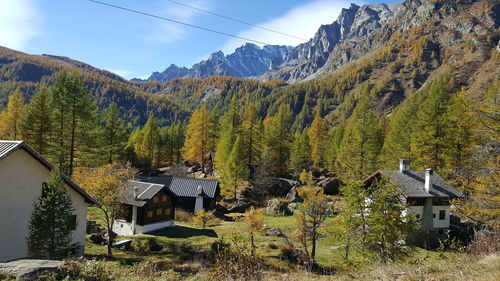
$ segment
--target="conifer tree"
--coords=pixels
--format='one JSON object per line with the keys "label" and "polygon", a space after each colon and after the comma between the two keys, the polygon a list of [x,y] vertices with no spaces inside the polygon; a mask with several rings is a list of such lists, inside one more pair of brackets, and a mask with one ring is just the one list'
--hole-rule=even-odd
{"label": "conifer tree", "polygon": [[315,167],[320,167],[321,163],[322,164],[325,146],[327,138],[327,130],[326,125],[321,115],[320,105],[319,103],[317,108],[315,117],[310,127],[307,132],[309,139],[310,145],[311,159]]}
{"label": "conifer tree", "polygon": [[76,228],[77,222],[74,208],[71,200],[64,187],[64,183],[59,175],[53,174],[48,182],[43,184],[41,196],[35,204],[31,217],[29,227],[29,235],[27,239],[28,248],[32,256],[39,258],[58,259],[62,259],[67,257],[75,251],[78,246],[77,244],[72,244],[72,233]]}
{"label": "conifer tree", "polygon": [[325,153],[324,160],[325,158],[327,168],[331,171],[335,171],[338,167],[337,158],[338,151],[341,144],[344,132],[345,127],[342,122],[332,129],[328,137],[327,144],[325,149]]}
{"label": "conifer tree", "polygon": [[291,144],[290,161],[290,169],[296,174],[305,169],[307,170],[310,168],[311,160],[310,155],[311,157],[311,149],[309,145],[309,139],[306,129],[300,134],[295,134],[293,143]]}
{"label": "conifer tree", "polygon": [[209,118],[209,114],[207,110],[203,107],[193,112],[186,130],[186,138],[183,150],[184,154],[184,158],[192,163],[196,163],[201,165],[203,170],[205,163],[206,155],[209,151],[208,130],[207,121]]}
{"label": "conifer tree", "polygon": [[82,152],[86,144],[89,148],[95,128],[95,105],[79,74],[75,72],[71,73],[63,72],[57,77],[51,92],[52,94],[52,103],[55,113],[54,139],[53,144],[59,163],[59,169],[71,177],[75,166],[75,160],[82,156]]}
{"label": "conifer tree", "polygon": [[269,117],[265,121],[265,134],[264,139],[265,151],[264,155],[268,158],[267,161],[272,174],[276,176],[284,176],[288,175],[291,139],[290,128],[290,110],[288,105],[281,104],[276,115]]}
{"label": "conifer tree", "polygon": [[180,123],[176,123],[168,128],[169,143],[169,147],[170,163],[173,163],[180,164],[182,152],[182,150],[184,143],[184,126]]}
{"label": "conifer tree", "polygon": [[117,161],[122,153],[126,143],[127,139],[127,133],[124,122],[120,115],[119,109],[116,103],[112,102],[104,112],[102,116],[103,126],[101,134],[103,139],[103,148],[106,154],[106,162],[110,164]]}
{"label": "conifer tree", "polygon": [[431,168],[438,170],[445,166],[445,152],[448,145],[445,139],[449,136],[447,131],[448,127],[448,121],[446,117],[450,96],[447,91],[441,78],[431,84],[427,97],[420,107],[415,125],[415,129],[412,133],[411,154],[417,169]]}
{"label": "conifer tree", "polygon": [[146,164],[147,168],[152,168],[158,165],[158,161],[157,156],[159,154],[160,136],[160,132],[155,117],[150,117],[146,123],[142,130],[142,136],[141,151],[147,160]]}
{"label": "conifer tree", "polygon": [[236,141],[226,162],[225,167],[223,171],[223,193],[228,194],[232,193],[234,198],[236,198],[238,188],[242,181],[247,180],[249,176],[249,169],[247,165],[245,156],[244,151],[244,146],[243,141],[241,137],[237,137]]}
{"label": "conifer tree", "polygon": [[53,129],[53,110],[51,106],[50,93],[48,89],[44,87],[40,87],[36,93],[32,98],[29,104],[26,108],[26,112],[21,120],[20,125],[22,139],[28,143],[39,153],[46,158],[49,151],[51,130]]}
{"label": "conifer tree", "polygon": [[258,115],[256,105],[252,104],[247,107],[244,113],[241,131],[241,135],[243,139],[245,146],[245,153],[247,160],[247,164],[250,169],[258,160],[261,149],[261,144],[262,132],[259,127],[260,127],[260,123]]}
{"label": "conifer tree", "polygon": [[7,108],[7,112],[0,113],[0,138],[6,139],[17,140],[20,138],[20,122],[24,114],[25,110],[24,100],[20,92],[16,91],[14,94],[9,97]]}
{"label": "conifer tree", "polygon": [[225,113],[221,120],[222,125],[221,123],[220,127],[222,131],[220,135],[219,141],[217,146],[215,164],[216,162],[216,169],[221,171],[223,175],[226,169],[229,169],[227,165],[228,159],[236,140],[236,139],[240,132],[240,117],[237,108],[236,98],[233,98],[231,104],[229,111]]}
{"label": "conifer tree", "polygon": [[377,158],[383,141],[383,137],[378,127],[378,123],[373,112],[370,109],[366,100],[360,102],[356,107],[352,115],[348,121],[337,156],[337,162],[339,165],[339,171],[342,177],[346,179],[358,179],[364,175],[375,171],[378,165]]}

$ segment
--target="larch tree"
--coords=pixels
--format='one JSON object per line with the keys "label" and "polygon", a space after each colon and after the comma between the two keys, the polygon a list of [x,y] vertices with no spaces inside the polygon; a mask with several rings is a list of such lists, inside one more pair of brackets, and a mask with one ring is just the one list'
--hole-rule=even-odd
{"label": "larch tree", "polygon": [[127,131],[123,119],[121,118],[119,109],[116,103],[112,102],[108,107],[102,114],[102,135],[103,149],[105,153],[106,157],[106,162],[110,164],[119,160],[123,154],[123,150],[126,144],[127,138]]}
{"label": "larch tree", "polygon": [[243,141],[241,137],[237,137],[236,141],[226,162],[223,171],[222,178],[223,188],[222,190],[225,195],[232,193],[233,197],[236,198],[237,196],[237,190],[241,183],[249,178],[249,169],[245,160],[244,147]]}
{"label": "larch tree", "polygon": [[265,150],[264,155],[267,159],[271,173],[276,176],[288,176],[290,152],[291,139],[290,126],[291,122],[290,109],[287,104],[281,104],[276,115],[267,118],[264,122],[265,127],[264,144]]}
{"label": "larch tree", "polygon": [[229,169],[228,165],[227,165],[230,154],[237,138],[240,132],[240,116],[238,112],[237,103],[234,97],[231,102],[230,109],[225,113],[221,119],[221,126],[220,124],[221,131],[216,151],[215,168],[223,174]]}
{"label": "larch tree", "polygon": [[311,149],[309,144],[309,140],[306,128],[302,133],[296,133],[293,141],[291,145],[290,158],[290,169],[296,174],[305,169],[307,170],[310,168],[311,160],[310,155],[311,157]]}
{"label": "larch tree", "polygon": [[112,255],[112,248],[113,238],[112,231],[114,222],[118,215],[121,207],[121,203],[124,198],[125,187],[128,180],[133,179],[136,173],[136,170],[116,164],[109,164],[92,169],[84,168],[80,168],[76,170],[74,177],[75,182],[77,183],[100,203],[97,207],[101,212],[102,218],[106,224],[106,228],[108,235],[107,248],[109,257]]}
{"label": "larch tree", "polygon": [[361,101],[356,107],[352,115],[349,119],[347,123],[340,147],[338,148],[337,162],[339,166],[339,172],[344,179],[358,179],[364,175],[375,171],[377,167],[377,160],[383,141],[383,137],[380,130],[375,116],[368,105],[368,101]]}
{"label": "larch tree", "polygon": [[196,163],[201,165],[203,170],[205,165],[206,156],[210,149],[208,140],[209,134],[208,126],[207,121],[209,117],[208,111],[203,107],[202,107],[194,112],[193,112],[186,129],[186,137],[184,146],[183,150],[185,159],[192,163]]}
{"label": "larch tree", "polygon": [[342,140],[344,133],[345,128],[344,124],[339,124],[333,128],[329,134],[325,150],[324,157],[326,163],[326,167],[331,171],[335,171],[338,166],[337,160],[337,156]]}
{"label": "larch tree", "polygon": [[244,220],[247,225],[247,232],[249,233],[251,241],[252,255],[254,256],[256,255],[255,236],[263,231],[264,227],[264,219],[263,210],[261,209],[256,209],[252,207],[244,213]]}
{"label": "larch tree", "polygon": [[59,161],[59,169],[66,174],[71,177],[75,166],[75,161],[81,156],[83,147],[91,142],[91,137],[94,132],[95,110],[96,106],[84,84],[81,75],[75,72],[71,73],[63,72],[57,77],[51,92],[52,94],[52,105],[55,111],[54,122],[55,120],[54,129],[53,142]]}
{"label": "larch tree", "polygon": [[35,202],[29,225],[29,234],[27,238],[27,244],[31,255],[38,258],[59,259],[63,259],[74,253],[79,244],[72,244],[72,233],[76,228],[77,224],[75,212],[72,202],[64,186],[64,183],[60,176],[54,173],[48,182],[43,184],[40,198]]}
{"label": "larch tree", "polygon": [[260,122],[256,106],[254,104],[250,104],[246,109],[243,115],[243,119],[241,129],[241,136],[243,137],[245,145],[245,153],[247,160],[247,164],[249,168],[253,167],[260,157],[261,147],[262,132],[260,126]]}
{"label": "larch tree", "polygon": [[144,126],[142,130],[142,136],[141,151],[145,157],[146,161],[146,168],[150,169],[158,165],[159,159],[157,159],[157,155],[159,154],[160,134],[159,128],[156,120],[154,117],[150,117]]}
{"label": "larch tree", "polygon": [[22,139],[28,143],[39,153],[44,157],[48,157],[48,153],[50,149],[51,141],[51,135],[53,127],[53,110],[51,106],[50,96],[50,92],[48,88],[42,86],[38,90],[29,103],[26,108],[26,112],[21,120],[20,125]]}
{"label": "larch tree", "polygon": [[325,122],[321,116],[320,106],[318,103],[318,107],[316,110],[316,114],[314,119],[307,131],[308,136],[311,150],[310,149],[311,155],[311,159],[315,167],[320,167],[323,161],[324,151],[328,135],[327,136],[328,131]]}
{"label": "larch tree", "polygon": [[7,108],[7,112],[0,113],[0,138],[6,139],[17,140],[20,138],[20,122],[24,114],[25,110],[24,100],[20,92],[17,91],[9,97]]}

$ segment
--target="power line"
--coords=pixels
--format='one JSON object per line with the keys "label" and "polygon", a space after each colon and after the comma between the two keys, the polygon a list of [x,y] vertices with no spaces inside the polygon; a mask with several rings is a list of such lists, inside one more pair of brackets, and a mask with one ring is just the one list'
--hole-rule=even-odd
{"label": "power line", "polygon": [[231,34],[200,26],[191,24],[176,20],[160,16],[155,15],[148,13],[132,9],[124,7],[103,2],[95,0],[88,0],[88,1],[107,6],[127,11],[147,16],[168,21],[179,24],[206,31],[219,34],[244,40],[250,42],[266,45],[271,45],[271,44],[264,42],[243,37]]}
{"label": "power line", "polygon": [[172,0],[167,0],[167,1],[193,9],[213,15],[219,17],[233,21],[243,24],[261,29],[279,34],[297,39],[304,41],[308,41],[306,39],[292,35],[278,31],[264,27],[257,25],[244,21],[227,16],[220,14],[212,12],[211,11],[200,8],[187,4],[180,2]]}

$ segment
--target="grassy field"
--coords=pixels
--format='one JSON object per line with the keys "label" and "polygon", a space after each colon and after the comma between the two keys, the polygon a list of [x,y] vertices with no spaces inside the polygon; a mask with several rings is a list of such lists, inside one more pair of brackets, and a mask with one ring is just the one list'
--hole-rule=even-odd
{"label": "grassy field", "polygon": [[[395,264],[366,264],[361,267],[346,263],[340,254],[339,250],[330,250],[331,246],[341,244],[333,236],[327,235],[320,240],[316,260],[321,266],[332,269],[335,274],[330,276],[311,275],[304,273],[302,268],[283,260],[279,258],[280,248],[284,243],[282,238],[259,235],[256,238],[257,253],[271,269],[266,279],[271,280],[285,280],[289,281],[310,279],[325,280],[372,280],[376,278],[380,280],[500,280],[500,256],[491,256],[480,259],[470,260],[470,257],[462,253],[445,253],[419,249],[410,257],[406,260]],[[177,223],[176,227],[164,229],[148,235],[142,235],[121,238],[143,239],[151,238],[164,248],[157,252],[140,252],[126,251],[115,249],[113,266],[118,268],[146,261],[163,262],[169,268],[186,276],[195,275],[206,270],[200,253],[209,249],[212,242],[221,239],[229,241],[235,237],[249,241],[249,236],[246,232],[246,224],[242,222],[221,222],[215,226],[204,229],[198,226],[186,223]],[[285,234],[290,235],[296,229],[295,217],[267,216],[264,219],[267,227],[279,227]],[[86,246],[86,254],[89,258],[105,256],[107,250],[104,246],[92,244],[89,240]],[[327,218],[324,227],[325,231],[334,227],[335,218]],[[94,210],[89,210],[89,219],[95,220],[98,213]]]}

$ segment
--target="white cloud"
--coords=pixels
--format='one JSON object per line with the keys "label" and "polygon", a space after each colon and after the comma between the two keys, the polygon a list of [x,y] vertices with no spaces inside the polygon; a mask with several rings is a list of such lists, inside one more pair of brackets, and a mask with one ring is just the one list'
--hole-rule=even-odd
{"label": "white cloud", "polygon": [[[267,22],[256,24],[259,26],[278,31],[298,37],[306,39],[312,38],[321,24],[331,24],[338,16],[343,8],[349,8],[352,1],[346,0],[317,0],[306,4],[295,7],[282,16]],[[255,40],[275,45],[286,45],[295,46],[304,42],[298,39],[261,29],[256,27],[252,27],[237,34],[238,36]],[[231,53],[238,47],[246,43],[244,40],[236,39],[231,39],[220,48],[226,54]]]}
{"label": "white cloud", "polygon": [[40,34],[39,23],[41,17],[32,0],[2,0],[0,3],[0,45],[20,50],[25,49],[32,38]]}
{"label": "white cloud", "polygon": [[[161,0],[154,14],[163,17],[191,24],[194,24],[194,18],[202,12],[164,0]],[[187,30],[189,27],[184,26],[177,23],[162,20],[158,22],[160,28],[153,31],[149,34],[149,38],[157,42],[165,43],[174,42],[182,39],[189,34]],[[189,0],[187,1],[183,1],[182,3],[203,9],[209,10],[209,5],[208,0]]]}

